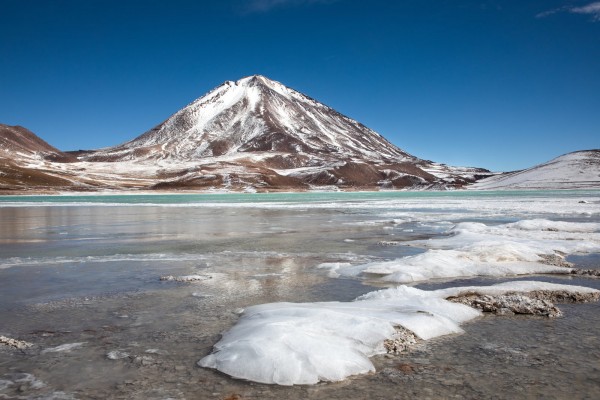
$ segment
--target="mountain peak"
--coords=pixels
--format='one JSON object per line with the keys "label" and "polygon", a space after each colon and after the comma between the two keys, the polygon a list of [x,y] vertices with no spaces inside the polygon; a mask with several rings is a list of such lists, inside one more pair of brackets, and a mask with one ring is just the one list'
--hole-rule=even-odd
{"label": "mountain peak", "polygon": [[258,74],[253,74],[255,75],[251,75],[241,78],[235,83],[241,85],[245,84],[259,82],[265,83],[274,82],[276,82],[262,75]]}
{"label": "mountain peak", "polygon": [[280,83],[276,81],[270,79],[262,75],[256,74],[254,75],[246,76],[236,81],[229,80],[224,82],[220,87],[224,86],[231,87],[237,86],[238,87],[249,87],[254,86],[258,84],[262,84],[269,87],[274,86],[285,86]]}
{"label": "mountain peak", "polygon": [[235,81],[227,81],[190,104],[159,125],[135,139],[122,145],[95,153],[94,157],[112,159],[174,159],[182,161],[191,161],[205,158],[253,152],[269,152],[273,154],[294,155],[293,165],[300,167],[317,164],[317,159],[331,163],[347,160],[381,164],[416,159],[398,148],[370,129],[354,120],[311,98],[278,82],[261,75],[251,75]]}

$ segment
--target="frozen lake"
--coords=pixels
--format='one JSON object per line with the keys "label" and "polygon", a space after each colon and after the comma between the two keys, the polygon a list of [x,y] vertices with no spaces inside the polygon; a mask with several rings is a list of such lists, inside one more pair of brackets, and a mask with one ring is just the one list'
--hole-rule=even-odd
{"label": "frozen lake", "polygon": [[[340,382],[324,382],[313,385],[282,386],[248,382],[196,365],[239,320],[241,311],[251,306],[276,302],[349,302],[372,291],[406,285],[426,290],[459,286],[485,285],[514,280],[538,280],[600,289],[600,280],[555,272],[566,268],[541,262],[538,255],[563,254],[578,267],[592,269],[600,265],[600,191],[566,191],[557,192],[416,192],[174,195],[113,195],[0,197],[0,335],[26,341],[34,346],[22,351],[0,346],[0,398],[241,398],[430,398],[600,397],[600,338],[597,332],[600,316],[599,303],[558,305],[565,317],[557,318],[483,315],[461,325],[465,333],[444,335],[421,342],[403,354],[370,357],[376,372],[351,376]],[[191,283],[160,279],[195,276]],[[248,363],[240,358],[243,369],[259,368]]]}

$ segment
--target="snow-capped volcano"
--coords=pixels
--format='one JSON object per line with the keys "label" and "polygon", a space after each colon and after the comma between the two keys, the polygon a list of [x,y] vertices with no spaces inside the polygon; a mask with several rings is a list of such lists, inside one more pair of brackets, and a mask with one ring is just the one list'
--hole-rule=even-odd
{"label": "snow-capped volcano", "polygon": [[[299,92],[260,75],[254,75],[235,81],[227,81],[174,114],[161,124],[132,140],[117,146],[96,150],[63,153],[63,162],[38,155],[16,162],[66,182],[75,190],[96,190],[100,188],[129,189],[160,189],[303,190],[314,188],[368,189],[389,188],[435,189],[458,188],[490,174],[486,169],[454,167],[419,159],[405,152],[362,124]],[[27,182],[18,178],[18,188],[26,187]]]}
{"label": "snow-capped volcano", "polygon": [[189,161],[238,153],[259,152],[283,153],[293,155],[296,166],[311,164],[308,155],[329,159],[360,160],[381,163],[395,162],[415,159],[389,142],[380,135],[354,120],[342,115],[331,108],[277,82],[260,75],[254,75],[236,81],[227,81],[174,114],[164,122],[130,142],[89,155],[95,159],[167,159]]}

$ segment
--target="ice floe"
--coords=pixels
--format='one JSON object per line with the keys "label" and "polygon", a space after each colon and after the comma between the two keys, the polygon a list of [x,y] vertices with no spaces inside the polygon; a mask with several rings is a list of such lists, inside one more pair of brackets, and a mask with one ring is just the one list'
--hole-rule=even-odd
{"label": "ice floe", "polygon": [[600,223],[578,223],[537,219],[492,226],[474,222],[461,222],[450,228],[445,236],[427,240],[418,240],[401,243],[406,245],[426,248],[423,253],[392,260],[377,261],[359,265],[324,265],[331,270],[331,275],[354,276],[370,274],[383,281],[402,283],[418,282],[433,279],[449,279],[461,277],[484,276],[500,277],[504,276],[534,274],[568,274],[574,271],[562,263],[548,262],[548,255],[600,252]]}
{"label": "ice floe", "polygon": [[321,380],[338,381],[348,376],[375,371],[368,357],[385,352],[383,340],[392,338],[398,325],[405,327],[424,339],[446,334],[461,332],[460,323],[477,316],[478,312],[469,307],[429,296],[421,296],[419,290],[405,287],[406,294],[391,299],[367,299],[353,302],[301,303],[276,303],[254,306],[245,310],[241,319],[215,346],[216,351],[199,362],[199,366],[215,368],[234,377],[265,383],[274,383],[282,385],[313,384]]}
{"label": "ice floe", "polygon": [[[480,315],[480,310],[501,313],[525,313],[558,317],[561,313],[550,301],[581,301],[598,300],[600,292],[593,289],[536,282],[511,282],[492,286],[457,288],[429,291],[403,286],[368,293],[349,303],[334,302],[320,303],[277,303],[254,306],[246,309],[238,323],[215,345],[214,352],[199,361],[199,366],[215,368],[234,377],[260,382],[286,385],[315,383],[319,381],[337,381],[351,375],[366,373],[375,370],[368,357],[394,349],[402,349],[412,342],[410,334],[399,336],[399,332],[409,332],[424,340],[462,331],[460,324]],[[557,221],[535,219],[495,225],[472,222],[459,222],[435,239],[407,241],[402,244],[424,248],[423,253],[388,261],[380,261],[357,265],[347,262],[323,263],[318,267],[330,270],[330,276],[378,276],[382,280],[400,283],[474,276],[503,276],[545,273],[571,274],[574,270],[562,261],[562,254],[600,251],[600,224]],[[459,296],[472,296],[464,301],[455,301]]]}
{"label": "ice floe", "polygon": [[41,354],[49,353],[64,352],[69,352],[75,349],[82,347],[86,342],[79,342],[75,343],[69,343],[50,348],[44,349]]}

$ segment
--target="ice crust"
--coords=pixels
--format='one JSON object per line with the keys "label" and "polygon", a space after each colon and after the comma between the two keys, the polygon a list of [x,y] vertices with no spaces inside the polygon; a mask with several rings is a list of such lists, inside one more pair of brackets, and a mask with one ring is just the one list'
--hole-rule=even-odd
{"label": "ice crust", "polygon": [[545,264],[540,256],[560,253],[588,253],[600,251],[600,223],[580,223],[534,219],[493,226],[472,222],[463,222],[457,224],[447,231],[447,236],[424,241],[420,240],[409,242],[409,245],[423,247],[427,250],[423,253],[394,260],[380,261],[346,267],[342,265],[330,266],[333,274],[351,276],[370,274],[378,276],[383,281],[402,283],[418,282],[433,279],[448,279],[460,277],[485,276],[499,277],[504,276],[547,273],[571,273],[570,268]]}
{"label": "ice crust", "polygon": [[[460,324],[478,316],[480,312],[463,304],[451,302],[445,299],[471,293],[499,296],[507,293],[541,291],[576,293],[598,293],[596,289],[531,281],[518,281],[489,286],[463,287],[426,291],[402,285],[398,287],[368,293],[351,302],[301,303],[277,303],[254,306],[245,310],[240,320],[214,347],[214,352],[198,362],[199,366],[214,368],[234,377],[258,382],[284,385],[313,384],[322,381],[339,381],[349,376],[375,371],[369,357],[385,352],[383,342],[393,338],[399,325],[425,340],[462,331]],[[531,219],[495,225],[472,222],[457,223],[437,238],[402,243],[425,248],[423,253],[389,261],[381,261],[358,265],[347,262],[323,263],[318,267],[328,269],[335,275],[369,277],[374,274],[387,281],[411,282],[435,279],[478,276],[501,276],[540,273],[570,273],[572,269],[564,266],[547,265],[541,256],[565,253],[600,252],[600,224]]]}
{"label": "ice crust", "polygon": [[592,293],[598,290],[578,286],[562,285],[531,281],[517,281],[488,286],[463,287],[429,291],[404,286],[372,292],[357,298],[354,302],[293,303],[276,303],[254,306],[245,310],[237,324],[214,346],[214,352],[199,361],[198,366],[213,368],[237,378],[263,383],[284,385],[313,384],[322,381],[338,381],[352,375],[374,372],[374,367],[368,357],[385,352],[383,341],[394,337],[396,326],[401,326],[413,332],[420,338],[425,340],[462,331],[459,325],[480,315],[479,311],[464,305],[450,302],[446,298],[466,293],[474,293],[498,295],[513,292],[528,292],[539,290]]}

